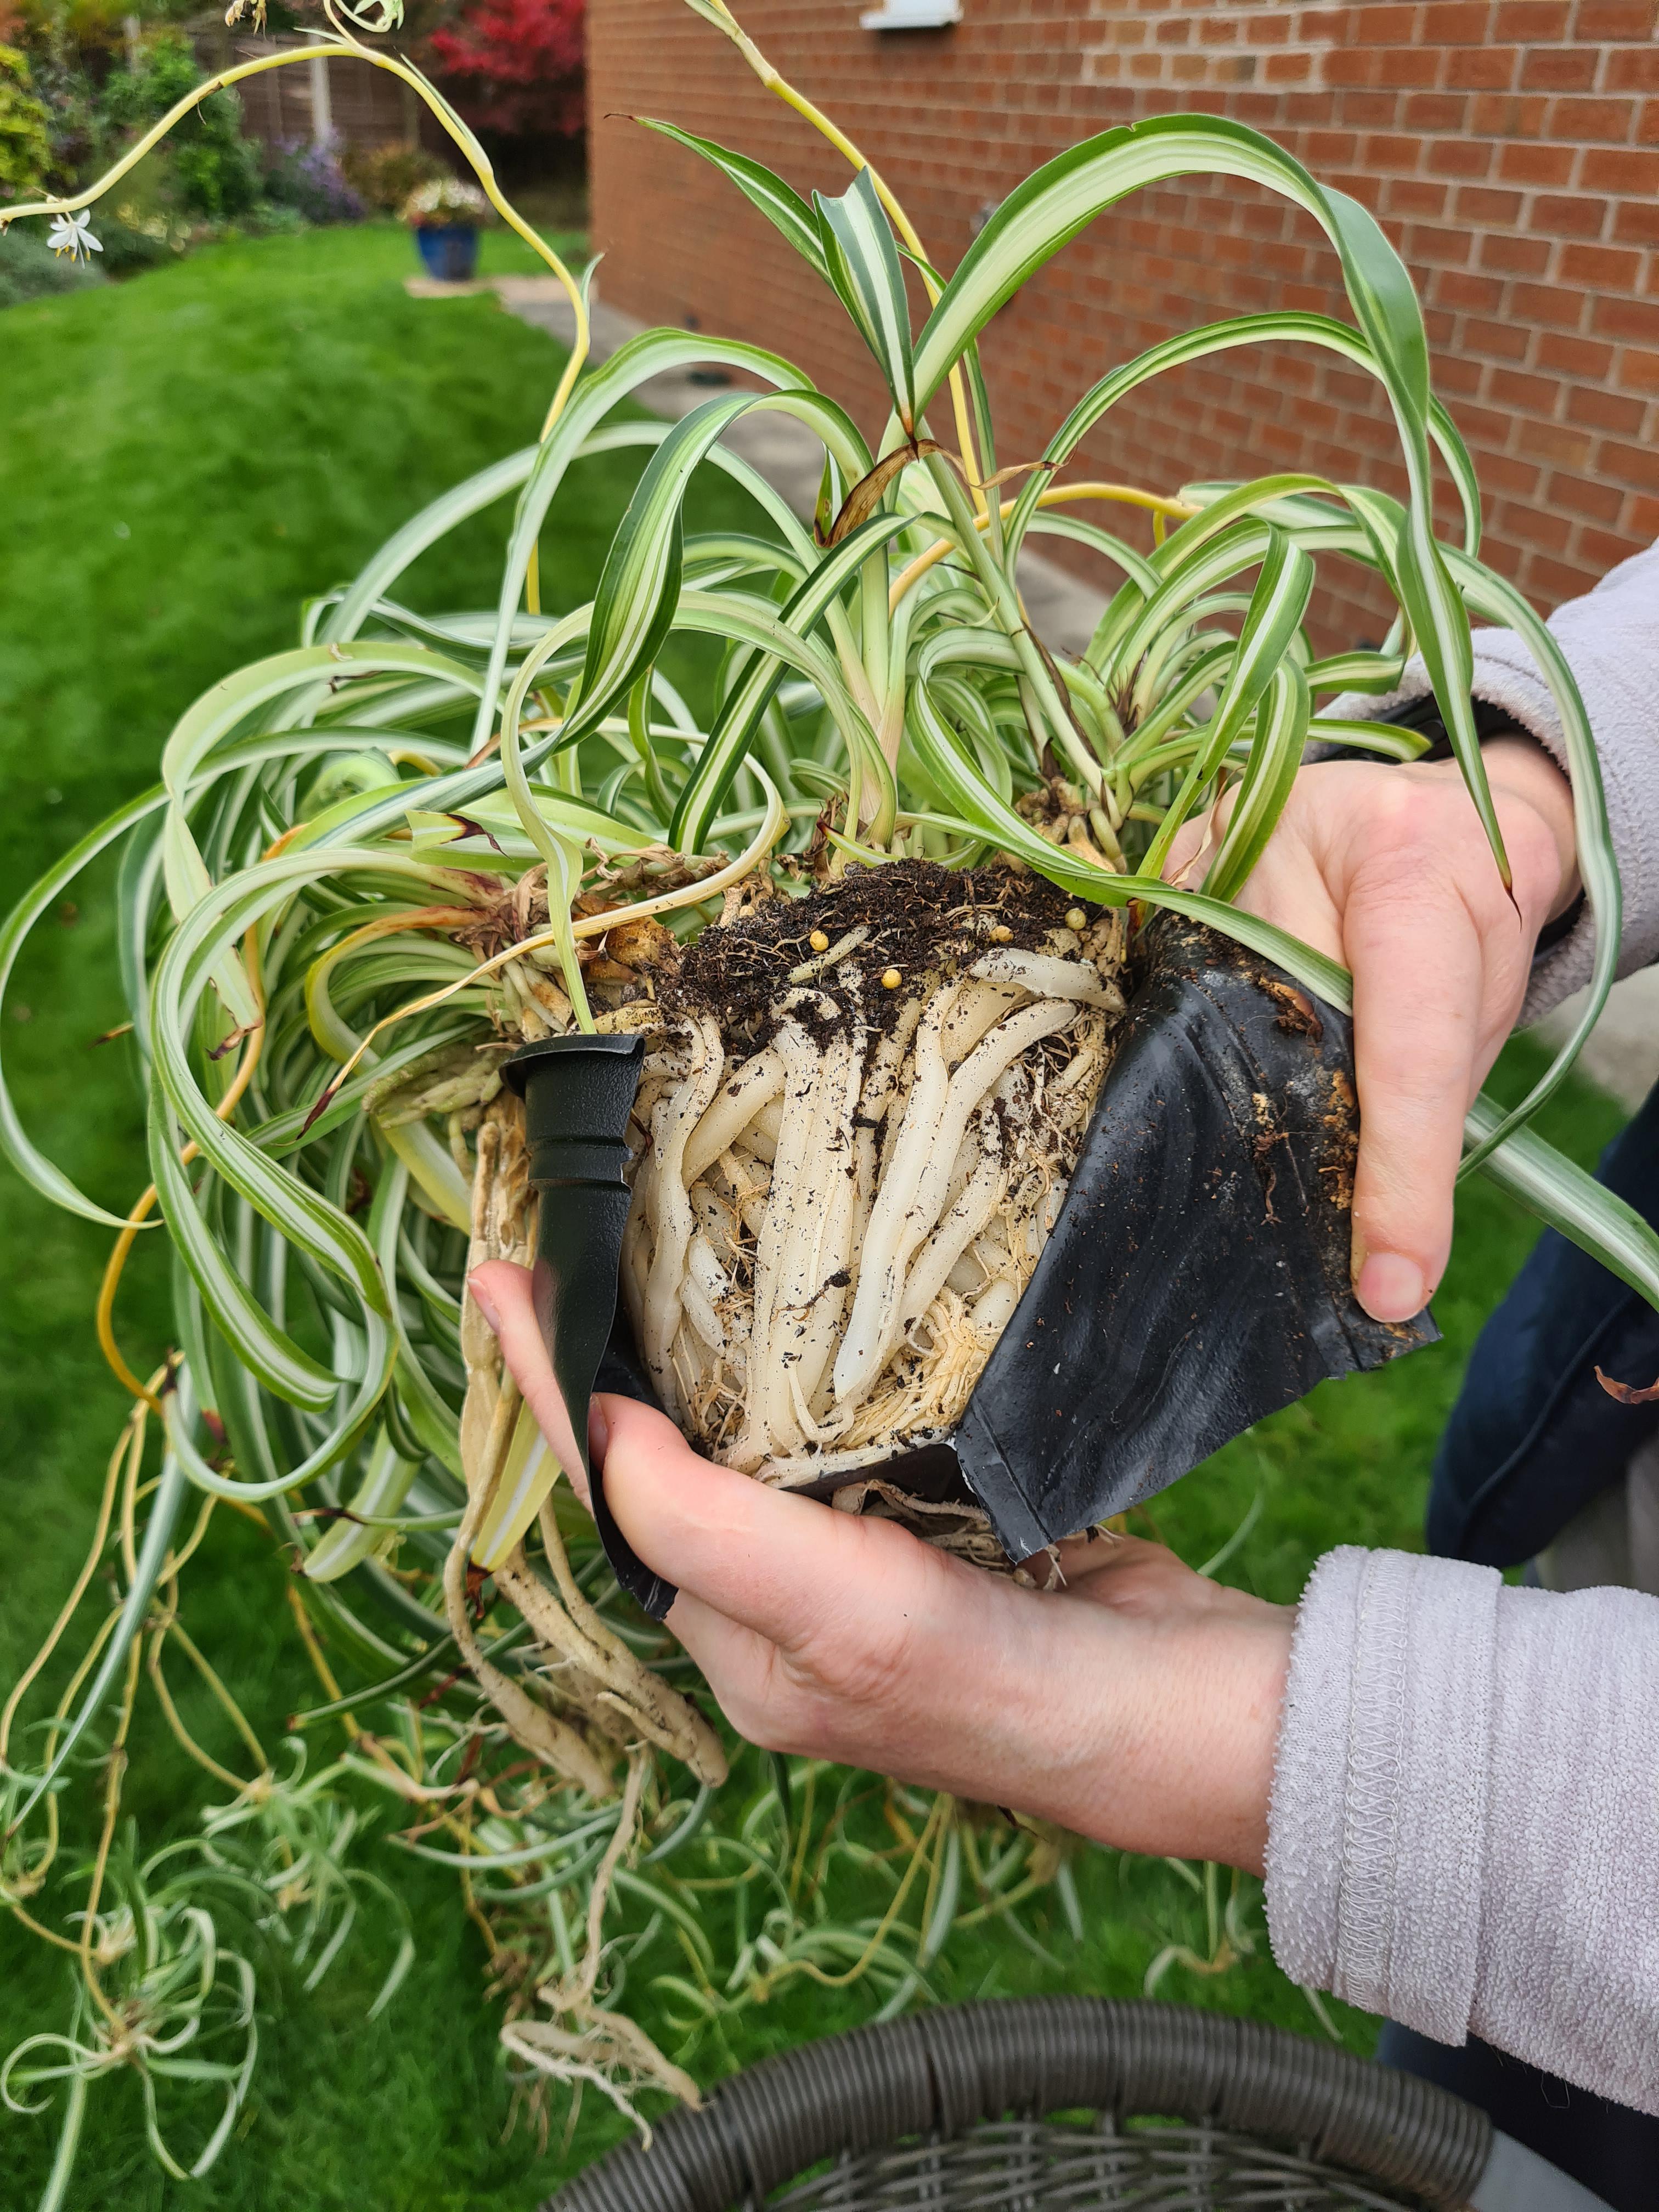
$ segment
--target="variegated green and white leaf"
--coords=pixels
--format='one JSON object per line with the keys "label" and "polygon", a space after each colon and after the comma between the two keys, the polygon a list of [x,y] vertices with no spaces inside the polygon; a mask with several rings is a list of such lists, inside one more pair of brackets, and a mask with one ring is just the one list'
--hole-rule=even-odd
{"label": "variegated green and white leaf", "polygon": [[418,1472],[418,1462],[400,1456],[388,1434],[383,1429],[374,1437],[365,1472],[345,1510],[350,1516],[330,1525],[300,1569],[308,1581],[320,1583],[337,1580],[372,1554],[387,1550],[394,1534],[378,1523],[396,1513],[403,1504]]}
{"label": "variegated green and white leaf", "polygon": [[1345,1010],[1352,1000],[1348,979],[1340,966],[1271,923],[1232,905],[1158,882],[1109,872],[1080,859],[1072,848],[1053,845],[992,793],[936,708],[924,680],[914,694],[910,734],[931,778],[952,809],[998,849],[1018,858],[1060,887],[1103,904],[1121,906],[1134,899],[1204,921],[1280,965],[1329,1003]]}
{"label": "variegated green and white leaf", "polygon": [[[606,416],[653,376],[698,364],[713,364],[737,369],[775,390],[812,392],[811,380],[779,356],[742,343],[707,339],[680,330],[644,332],[578,382],[560,419],[540,447],[519,500],[505,562],[494,639],[472,739],[475,752],[489,738],[529,563],[550,507],[574,459]],[[851,477],[854,481],[870,466],[870,456],[854,433],[857,456]]]}
{"label": "variegated green and white leaf", "polygon": [[1186,174],[1233,176],[1261,184],[1311,213],[1336,247],[1348,296],[1391,401],[1411,485],[1410,506],[1395,553],[1401,600],[1430,672],[1445,726],[1500,868],[1507,872],[1501,836],[1480,757],[1468,695],[1468,621],[1433,532],[1428,353],[1421,313],[1405,267],[1370,212],[1345,195],[1324,191],[1301,164],[1263,137],[1228,118],[1155,117],[1081,143],[1048,162],[1006,199],[973,242],[915,343],[916,404],[924,408],[969,342],[1025,279],[1105,209],[1133,191]]}
{"label": "variegated green and white leaf", "polygon": [[[138,796],[106,818],[58,860],[20,899],[0,928],[0,1013],[19,955],[36,923],[60,901],[66,890],[98,857],[139,826],[158,816],[168,802],[166,788],[157,786]],[[21,1123],[9,1091],[0,1073],[0,1146],[13,1166],[43,1196],[82,1218],[116,1229],[124,1226],[123,1217],[109,1212],[88,1197],[33,1144]]]}
{"label": "variegated green and white leaf", "polygon": [[[1158,876],[1180,827],[1204,786],[1209,782],[1286,660],[1287,650],[1304,617],[1314,580],[1314,563],[1304,549],[1279,531],[1272,530],[1247,614],[1214,715],[1205,732],[1203,745],[1148,848],[1139,872],[1140,879]],[[1297,671],[1301,720],[1305,724],[1307,711],[1306,687]]]}
{"label": "variegated green and white leaf", "polygon": [[[1168,370],[1241,346],[1305,343],[1332,352],[1375,376],[1381,376],[1380,364],[1364,337],[1334,319],[1316,314],[1280,312],[1231,319],[1176,335],[1105,375],[1074,407],[1044,452],[1044,465],[1022,490],[1009,525],[1010,544],[1018,545],[1054,471],[1065,465],[1083,440],[1115,404],[1135,389]],[[1478,484],[1464,441],[1443,404],[1431,398],[1428,417],[1431,435],[1457,487],[1464,520],[1464,550],[1478,555],[1480,532],[1480,505]]]}
{"label": "variegated green and white leaf", "polygon": [[[784,674],[785,662],[777,653],[758,656],[737,689],[729,696],[678,804],[669,832],[669,842],[685,853],[702,850],[711,824],[757,731],[762,714]],[[910,526],[905,516],[878,517],[841,542],[803,581],[775,617],[780,629],[792,631],[803,640],[863,565]]]}
{"label": "variegated green and white leaf", "polygon": [[811,208],[778,176],[763,165],[711,141],[655,118],[641,117],[635,118],[647,129],[682,146],[711,163],[759,210],[822,279],[828,275],[822,240]]}
{"label": "variegated green and white leaf", "polygon": [[884,378],[905,435],[915,437],[918,415],[914,374],[910,314],[902,264],[890,225],[868,168],[860,171],[847,192],[836,199],[813,196],[826,276],[854,320]]}
{"label": "variegated green and white leaf", "polygon": [[338,1381],[270,1320],[252,1291],[220,1249],[204,1218],[188,1174],[178,1159],[182,1146],[179,1127],[158,1085],[153,1091],[149,1121],[151,1174],[173,1243],[193,1277],[210,1315],[262,1387],[294,1405],[320,1413],[333,1403]]}
{"label": "variegated green and white leaf", "polygon": [[1466,1120],[1467,1158],[1479,1160],[1480,1170],[1549,1226],[1579,1246],[1655,1307],[1659,1309],[1659,1232],[1625,1200],[1529,1129],[1510,1127],[1507,1136],[1500,1133],[1513,1118],[1483,1092],[1475,1101]]}
{"label": "variegated green and white leaf", "polygon": [[1474,1163],[1529,1118],[1554,1091],[1573,1063],[1600,1015],[1617,972],[1622,927],[1622,890],[1608,820],[1600,762],[1581,696],[1569,665],[1553,634],[1512,585],[1455,552],[1449,556],[1449,568],[1474,612],[1511,629],[1526,645],[1550,693],[1560,723],[1573,793],[1576,843],[1581,882],[1595,924],[1592,974],[1587,999],[1551,1066],[1516,1108],[1499,1121],[1471,1157]]}
{"label": "variegated green and white leaf", "polygon": [[1249,757],[1237,790],[1220,848],[1202,885],[1206,896],[1226,902],[1236,896],[1264,851],[1288,799],[1300,764],[1309,726],[1309,695],[1305,678],[1293,660],[1286,659],[1275,670],[1270,688],[1257,708]]}

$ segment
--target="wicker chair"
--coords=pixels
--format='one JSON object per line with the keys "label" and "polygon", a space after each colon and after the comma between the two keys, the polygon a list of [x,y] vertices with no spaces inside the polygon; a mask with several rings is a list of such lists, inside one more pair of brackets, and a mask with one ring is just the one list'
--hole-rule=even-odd
{"label": "wicker chair", "polygon": [[665,2119],[648,2148],[629,2142],[592,2166],[550,2200],[544,2212],[1085,2212],[1119,2206],[1146,2212],[1327,2212],[1358,2207],[1399,2212],[1607,2212],[1601,2200],[1492,2127],[1486,2115],[1433,2086],[1279,2029],[1161,2003],[1059,1998],[988,2002],[941,2009],[830,2038],[764,2062],[721,2083],[703,2109]]}

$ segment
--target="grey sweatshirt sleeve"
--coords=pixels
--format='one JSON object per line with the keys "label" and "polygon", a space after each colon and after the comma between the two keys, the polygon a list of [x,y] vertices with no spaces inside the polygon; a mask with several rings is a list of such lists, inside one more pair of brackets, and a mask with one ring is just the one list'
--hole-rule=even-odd
{"label": "grey sweatshirt sleeve", "polygon": [[[1560,607],[1549,623],[1581,689],[1600,757],[1625,897],[1620,975],[1659,961],[1659,544],[1616,566],[1592,592]],[[1474,696],[1502,708],[1566,767],[1561,726],[1547,688],[1522,641],[1510,630],[1483,629],[1474,632]],[[1561,941],[1537,959],[1521,1019],[1530,1024],[1590,978],[1594,929],[1586,914]],[[1332,714],[1371,719],[1427,694],[1431,687],[1421,660],[1408,662],[1401,687],[1385,698],[1347,697],[1330,708]]]}
{"label": "grey sweatshirt sleeve", "polygon": [[1659,1599],[1612,1587],[1571,1594],[1505,1587],[1494,1570],[1446,1560],[1344,1547],[1319,1562],[1299,1609],[1276,1759],[1267,1866],[1267,1908],[1273,1954],[1290,1977],[1453,2045],[1473,2035],[1577,2085],[1659,2116]]}

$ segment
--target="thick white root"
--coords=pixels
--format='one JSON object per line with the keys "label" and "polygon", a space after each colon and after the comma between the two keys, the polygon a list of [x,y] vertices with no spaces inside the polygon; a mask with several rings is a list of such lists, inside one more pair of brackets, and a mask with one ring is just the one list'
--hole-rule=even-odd
{"label": "thick white root", "polygon": [[686,1145],[683,1169],[688,1185],[695,1183],[782,1090],[786,1074],[784,1058],[774,1048],[753,1054],[721,1088]]}
{"label": "thick white root", "polygon": [[[1054,933],[1060,952],[994,946],[957,974],[870,1017],[852,962],[834,968],[849,939],[786,973],[769,1034],[745,1059],[709,1036],[702,1017],[682,1021],[666,1042],[662,1085],[647,1121],[637,1113],[623,1286],[652,1373],[675,1416],[714,1457],[769,1480],[794,1484],[872,1465],[952,1428],[1028,1280],[1054,1222],[1106,1066],[1123,999],[1091,952],[1114,957],[1108,933]],[[977,1553],[991,1540],[951,1510],[950,1541]]]}
{"label": "thick white root", "polygon": [[1099,1007],[1117,1018],[1123,1015],[1126,1002],[1115,985],[1103,978],[1092,962],[1000,948],[976,961],[969,972],[976,977],[1018,986],[1036,996],[1070,1000]]}
{"label": "thick white root", "polygon": [[650,1195],[653,1250],[645,1288],[641,1351],[659,1393],[676,1413],[672,1346],[683,1316],[682,1292],[687,1253],[695,1224],[683,1170],[684,1154],[691,1133],[712,1102],[726,1064],[718,1026],[706,1015],[692,1026],[691,1066],[687,1080],[659,1102],[652,1118],[656,1169]]}
{"label": "thick white root", "polygon": [[939,1218],[949,1178],[969,1115],[1012,1062],[1024,1050],[1073,1022],[1073,1005],[1044,1000],[1010,1016],[978,1044],[951,1077],[937,1113],[908,1114],[893,1162],[876,1202],[848,1331],[835,1365],[834,1394],[838,1404],[866,1389],[893,1348],[897,1335],[902,1271],[916,1247]]}

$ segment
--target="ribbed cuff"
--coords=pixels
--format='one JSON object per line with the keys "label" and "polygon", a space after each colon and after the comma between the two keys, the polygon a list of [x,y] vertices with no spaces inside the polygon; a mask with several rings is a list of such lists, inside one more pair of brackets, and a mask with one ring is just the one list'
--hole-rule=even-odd
{"label": "ribbed cuff", "polygon": [[1267,1872],[1267,1911],[1274,1954],[1287,1975],[1453,2045],[1465,2039],[1475,1984],[1488,1793],[1497,1596],[1501,1583],[1494,1570],[1403,1554],[1344,1549],[1321,1561],[1301,1601],[1273,1784]]}

